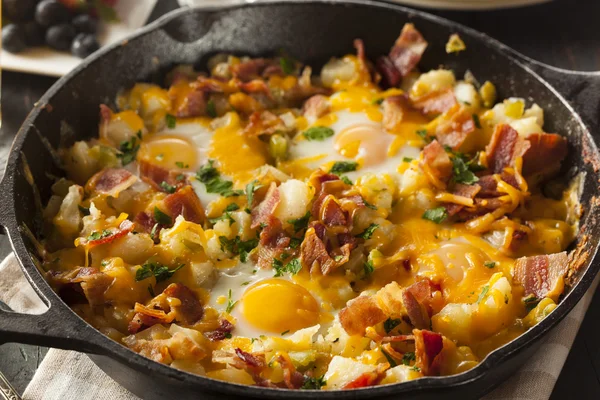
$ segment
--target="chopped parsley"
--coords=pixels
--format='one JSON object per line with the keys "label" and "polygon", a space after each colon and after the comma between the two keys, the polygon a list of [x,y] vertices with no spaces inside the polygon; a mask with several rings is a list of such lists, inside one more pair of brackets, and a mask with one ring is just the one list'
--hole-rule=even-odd
{"label": "chopped parsley", "polygon": [[383,103],[384,99],[385,98],[377,98],[372,101],[373,106],[374,105],[379,105]]}
{"label": "chopped parsley", "polygon": [[166,114],[165,119],[166,124],[169,129],[172,129],[176,127],[176,117],[170,114]]}
{"label": "chopped parsley", "polygon": [[213,100],[211,98],[207,103],[206,108],[206,112],[208,116],[212,118],[216,118],[217,117],[217,113],[215,104]]}
{"label": "chopped parsley", "polygon": [[149,284],[147,289],[148,291],[151,296],[152,297],[156,297],[154,290],[151,284]]}
{"label": "chopped parsley", "polygon": [[225,211],[228,212],[239,210],[239,205],[235,203],[231,203],[226,206]]}
{"label": "chopped parsley", "polygon": [[175,165],[180,168],[189,168],[189,165],[184,163],[180,161],[176,161],[178,162],[175,162]]}
{"label": "chopped parsley", "polygon": [[476,128],[480,129],[482,128],[479,117],[477,114],[472,114],[472,116],[474,123],[476,127]]}
{"label": "chopped parsley", "polygon": [[410,163],[413,159],[414,158],[408,157],[403,157],[402,161],[408,163]]}
{"label": "chopped parsley", "polygon": [[112,232],[109,230],[103,230],[102,232],[98,231],[94,231],[89,235],[87,239],[88,241],[92,241],[102,239],[108,237],[112,235]]}
{"label": "chopped parsley", "polygon": [[476,302],[476,304],[478,304],[482,301],[489,291],[489,285],[484,285],[486,286],[483,286],[482,290]]}
{"label": "chopped parsley", "polygon": [[196,173],[196,177],[200,182],[204,183],[208,193],[216,193],[226,197],[235,196],[239,196],[243,194],[243,191],[239,190],[232,190],[233,182],[221,179],[218,170],[213,165],[215,160],[209,160],[207,164],[203,165]]}
{"label": "chopped parsley", "polygon": [[372,223],[361,233],[357,235],[356,236],[356,237],[361,238],[367,240],[371,238],[374,232],[379,226],[378,224]]}
{"label": "chopped parsley", "polygon": [[433,137],[429,136],[428,137],[428,133],[426,129],[416,130],[416,134],[422,138],[425,143],[430,143],[433,139]]}
{"label": "chopped parsley", "polygon": [[178,181],[181,181],[185,179],[185,175],[184,174],[181,174],[177,175],[175,179]]}
{"label": "chopped parsley", "polygon": [[371,260],[369,260],[365,262],[364,261],[363,266],[364,272],[366,276],[368,276],[373,273],[375,269]]}
{"label": "chopped parsley", "polygon": [[305,376],[305,379],[303,384],[300,389],[314,390],[318,390],[322,387],[326,385],[326,381],[323,376],[319,377],[311,377]]}
{"label": "chopped parsley", "polygon": [[492,261],[486,261],[485,263],[484,261],[484,266],[491,269],[495,267],[496,266],[496,262]]}
{"label": "chopped parsley", "polygon": [[231,312],[237,303],[237,301],[233,301],[232,298],[232,291],[233,290],[229,289],[228,294],[228,300],[226,308],[226,312],[229,313]]}
{"label": "chopped parsley", "polygon": [[242,241],[238,235],[233,239],[229,239],[224,236],[219,236],[219,240],[222,250],[226,250],[235,255],[240,255],[240,261],[245,262],[247,261],[248,254],[258,245],[258,239],[250,239],[246,241]]}
{"label": "chopped parsley", "polygon": [[283,56],[279,58],[280,66],[284,74],[289,75],[294,73],[295,69],[295,64],[293,60],[288,57]]}
{"label": "chopped parsley", "polygon": [[137,131],[139,132],[135,135],[137,136],[133,136],[128,140],[121,142],[119,148],[120,153],[116,155],[120,158],[123,166],[127,165],[135,160],[140,146],[138,139],[141,139],[141,131]]}
{"label": "chopped parsley", "polygon": [[377,207],[374,205],[368,202],[363,198],[362,199],[362,200],[365,206],[370,209],[375,210],[377,210]]}
{"label": "chopped parsley", "polygon": [[461,156],[456,156],[451,159],[453,166],[453,179],[455,182],[464,184],[471,185],[478,181],[479,179],[469,168]]}
{"label": "chopped parsley", "polygon": [[330,171],[332,173],[337,175],[348,172],[356,171],[358,164],[357,162],[347,161],[338,161],[333,164],[333,165]]}
{"label": "chopped parsley", "polygon": [[334,131],[330,128],[321,126],[316,126],[310,128],[304,132],[303,131],[303,136],[307,139],[311,141],[323,141],[328,138],[334,135]]}
{"label": "chopped parsley", "polygon": [[297,233],[307,228],[311,214],[308,210],[304,216],[297,219],[293,219],[286,221],[294,227],[294,232]]}
{"label": "chopped parsley", "polygon": [[275,272],[275,277],[279,277],[284,275],[285,273],[289,273],[293,275],[297,274],[301,269],[302,265],[299,259],[295,258],[288,263],[284,265],[282,261],[278,259],[273,259],[272,265]]}
{"label": "chopped parsley", "polygon": [[353,184],[353,182],[346,176],[341,176],[340,179],[345,183],[352,186]]}
{"label": "chopped parsley", "polygon": [[209,219],[209,223],[210,221],[212,224],[216,224],[218,221],[225,220],[229,221],[229,226],[231,226],[235,221],[229,212],[225,212],[224,214],[218,217]]}
{"label": "chopped parsley", "polygon": [[391,369],[392,368],[398,365],[396,361],[381,347],[380,349],[382,353],[383,354],[390,365]]}
{"label": "chopped parsley", "polygon": [[411,370],[418,372],[422,371],[421,370],[420,368],[415,365],[416,366],[411,367]]}
{"label": "chopped parsley", "polygon": [[384,325],[383,325],[386,332],[387,333],[389,333],[391,331],[401,323],[401,321],[400,319],[396,319],[388,318],[385,322],[384,320]]}
{"label": "chopped parsley", "polygon": [[291,331],[289,330],[285,330],[287,331],[283,331],[281,334],[281,336],[283,336],[289,333]]}
{"label": "chopped parsley", "polygon": [[302,241],[301,239],[297,238],[291,238],[289,246],[290,248],[295,249],[299,247],[301,245]]}
{"label": "chopped parsley", "polygon": [[160,224],[164,226],[171,226],[172,224],[172,218],[168,215],[166,214],[157,207],[155,205],[154,212],[154,219]]}
{"label": "chopped parsley", "polygon": [[248,208],[252,207],[253,202],[254,198],[254,192],[263,186],[259,184],[257,180],[253,180],[253,181],[247,184],[246,186],[246,190],[247,204]]}
{"label": "chopped parsley", "polygon": [[168,182],[164,181],[162,183],[161,181],[160,187],[166,192],[171,194],[176,192],[176,187],[167,183]]}
{"label": "chopped parsley", "polygon": [[446,209],[443,207],[440,207],[432,209],[426,210],[422,216],[422,219],[430,220],[431,221],[437,224],[438,224],[444,221],[448,216]]}
{"label": "chopped parsley", "polygon": [[405,365],[410,365],[410,362],[416,360],[416,357],[414,352],[405,352],[402,359],[402,364]]}
{"label": "chopped parsley", "polygon": [[158,262],[146,262],[136,272],[135,280],[140,281],[148,278],[154,276],[157,283],[167,280],[173,276],[175,272],[184,267],[185,264],[181,264],[172,270],[171,270],[165,265]]}

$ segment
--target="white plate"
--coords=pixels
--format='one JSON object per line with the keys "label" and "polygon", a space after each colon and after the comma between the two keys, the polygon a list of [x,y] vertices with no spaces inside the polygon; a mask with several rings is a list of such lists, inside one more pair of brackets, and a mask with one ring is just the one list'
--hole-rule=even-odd
{"label": "white plate", "polygon": [[[402,4],[419,7],[435,9],[475,10],[496,9],[514,7],[537,4],[550,1],[552,0],[388,0],[390,1]],[[265,0],[178,0],[181,5],[192,6],[232,4],[251,3],[257,3]]]}
{"label": "white plate", "polygon": [[[81,59],[73,56],[66,52],[60,52],[54,51],[49,48],[32,48],[15,55],[4,50],[0,53],[0,65],[3,69],[58,77],[66,74],[80,63]],[[101,32],[98,38],[102,46],[119,41],[146,23],[155,5],[158,0],[119,0],[116,7],[116,11],[119,17],[119,22],[107,24],[101,23]]]}

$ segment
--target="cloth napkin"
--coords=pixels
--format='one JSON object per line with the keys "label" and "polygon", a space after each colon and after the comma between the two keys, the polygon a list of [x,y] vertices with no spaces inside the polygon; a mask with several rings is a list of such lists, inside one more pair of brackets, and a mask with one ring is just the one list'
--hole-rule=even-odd
{"label": "cloth napkin", "polygon": [[[139,398],[122,387],[109,377],[84,354],[71,351],[51,349],[43,360],[23,396],[23,400],[67,400],[94,399],[98,398],[116,400],[138,400]],[[563,366],[600,279],[599,275],[590,289],[579,303],[571,312],[545,339],[539,350],[526,364],[504,383],[483,399],[487,400],[514,399],[525,400],[545,400],[549,398]],[[47,308],[39,299],[25,278],[14,255],[10,254],[0,265],[0,299],[15,311],[35,314],[44,312]]]}

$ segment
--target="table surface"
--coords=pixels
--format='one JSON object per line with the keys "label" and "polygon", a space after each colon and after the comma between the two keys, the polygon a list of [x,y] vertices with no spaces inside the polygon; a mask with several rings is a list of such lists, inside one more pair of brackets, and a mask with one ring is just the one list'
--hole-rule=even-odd
{"label": "table surface", "polygon": [[[593,71],[600,70],[600,31],[597,18],[600,14],[600,1],[590,0],[556,0],[550,3],[517,9],[482,12],[436,11],[434,13],[484,32],[523,53],[533,58],[551,65],[572,70]],[[582,399],[600,399],[600,310],[600,294],[596,293],[588,312],[552,394],[551,399],[564,399],[576,393]],[[0,165],[4,165],[14,135],[27,114],[39,97],[56,81],[52,78],[11,72],[2,72],[2,127],[0,131]],[[22,393],[48,350],[40,347],[14,344],[0,345],[0,370]],[[175,0],[160,0],[150,19],[152,20],[178,6]],[[0,240],[0,257],[4,257],[11,249],[3,236]]]}

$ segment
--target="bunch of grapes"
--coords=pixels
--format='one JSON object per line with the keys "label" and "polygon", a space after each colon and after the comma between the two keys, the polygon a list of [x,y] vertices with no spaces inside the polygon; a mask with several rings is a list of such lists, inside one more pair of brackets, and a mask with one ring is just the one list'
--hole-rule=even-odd
{"label": "bunch of grapes", "polygon": [[46,45],[58,51],[70,51],[74,56],[85,58],[99,48],[97,37],[99,20],[110,22],[118,19],[114,7],[118,0],[2,0],[3,14],[2,45],[5,50],[14,53],[18,53],[29,47],[34,47]]}

